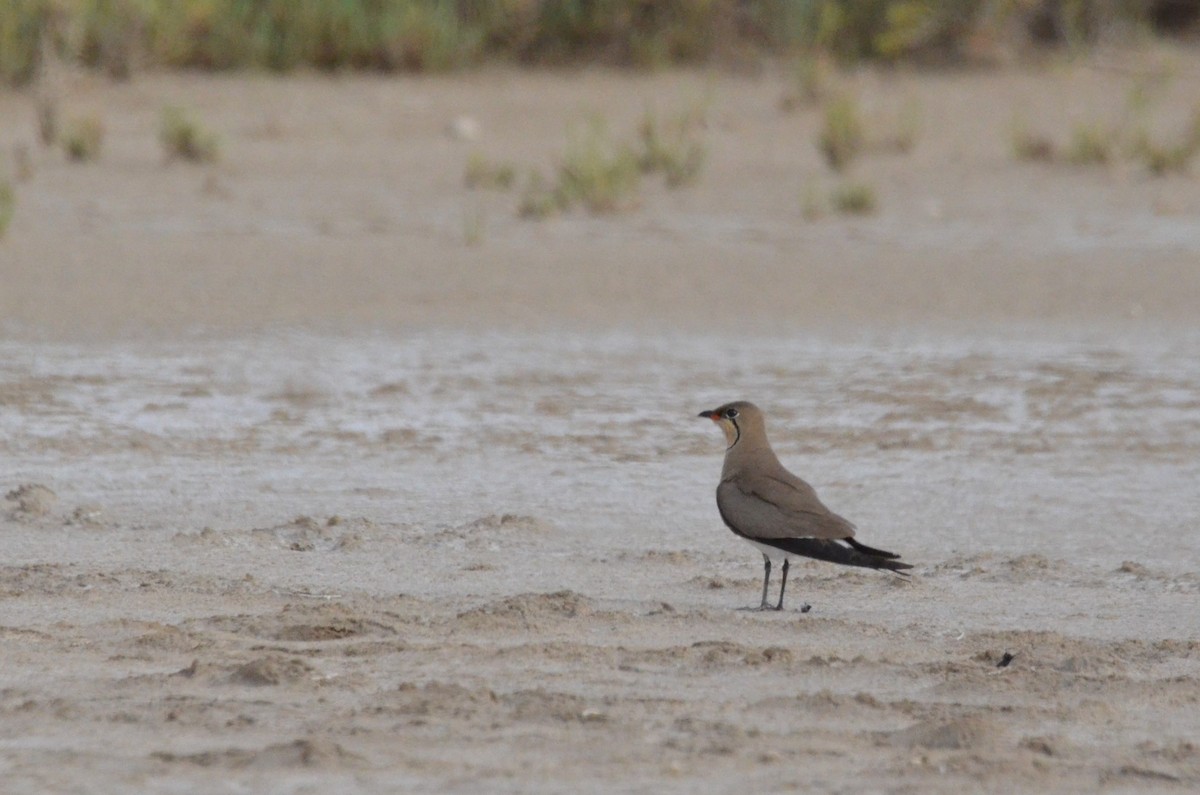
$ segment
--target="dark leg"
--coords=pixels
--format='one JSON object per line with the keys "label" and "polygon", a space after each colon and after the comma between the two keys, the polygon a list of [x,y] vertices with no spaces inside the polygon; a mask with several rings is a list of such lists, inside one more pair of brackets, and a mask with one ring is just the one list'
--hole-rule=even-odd
{"label": "dark leg", "polygon": [[764,553],[764,579],[762,597],[760,606],[760,610],[765,610],[770,608],[767,598],[769,579],[770,579],[771,563],[770,559]]}
{"label": "dark leg", "polygon": [[[782,611],[789,567],[789,560],[785,557],[782,573],[782,580],[780,594],[778,603],[774,609],[778,611]],[[811,605],[807,603],[803,603],[799,609],[801,613],[808,613],[811,609]]]}
{"label": "dark leg", "polygon": [[782,610],[784,601],[784,596],[789,568],[790,563],[788,558],[785,558],[782,568],[782,578],[778,604],[774,609],[778,611]]}

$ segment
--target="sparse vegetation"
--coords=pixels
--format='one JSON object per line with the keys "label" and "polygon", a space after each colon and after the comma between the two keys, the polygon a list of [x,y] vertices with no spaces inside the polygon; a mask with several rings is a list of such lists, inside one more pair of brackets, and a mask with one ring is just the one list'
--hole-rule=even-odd
{"label": "sparse vegetation", "polygon": [[662,172],[667,186],[674,188],[695,182],[702,170],[706,154],[705,146],[696,134],[703,115],[691,112],[685,112],[678,115],[665,125],[660,123],[654,113],[647,111],[639,127],[639,137],[641,149],[638,155],[638,165],[643,173]]}
{"label": "sparse vegetation", "polygon": [[175,159],[182,159],[194,162],[215,162],[219,157],[220,144],[218,136],[213,132],[205,128],[187,111],[178,107],[170,106],[163,109],[161,114],[159,138],[168,160]]}
{"label": "sparse vegetation", "polygon": [[8,180],[0,176],[0,240],[4,237],[14,214],[16,201],[15,192]]}
{"label": "sparse vegetation", "polygon": [[52,96],[38,96],[36,103],[39,137],[43,145],[50,146],[58,139],[59,117],[58,102]]}
{"label": "sparse vegetation", "polygon": [[1155,98],[1163,91],[1162,80],[1150,82],[1144,74],[1135,78],[1128,93],[1123,113],[1114,124],[1107,125],[1094,120],[1081,121],[1073,128],[1067,145],[1061,151],[1049,136],[1031,133],[1023,119],[1015,116],[1011,129],[1013,153],[1018,159],[1048,161],[1059,160],[1075,165],[1106,165],[1120,156],[1140,161],[1154,176],[1186,172],[1200,150],[1200,105],[1196,108],[1182,130],[1174,136],[1154,136],[1149,130],[1152,125],[1151,113]]}
{"label": "sparse vegetation", "polygon": [[1200,106],[1193,113],[1184,130],[1172,141],[1166,142],[1153,138],[1144,130],[1136,136],[1131,148],[1133,155],[1141,160],[1152,174],[1160,176],[1172,173],[1182,173],[1187,171],[1192,161],[1200,151]]}
{"label": "sparse vegetation", "polygon": [[61,140],[64,151],[70,161],[81,162],[93,161],[99,157],[103,142],[105,132],[104,125],[98,117],[90,115],[70,119],[65,125]]}
{"label": "sparse vegetation", "polygon": [[666,186],[675,188],[690,184],[698,178],[704,164],[705,148],[698,135],[704,116],[702,109],[694,106],[670,119],[666,125],[662,124],[654,113],[648,111],[639,126],[636,144],[614,139],[609,135],[605,122],[598,118],[570,130],[566,150],[556,170],[557,180],[552,186],[536,171],[531,171],[523,189],[517,212],[522,218],[539,219],[579,206],[594,214],[606,214],[631,208],[636,204],[641,176],[662,172]]}
{"label": "sparse vegetation", "polygon": [[869,184],[858,182],[848,182],[835,187],[831,194],[830,200],[833,207],[838,213],[862,215],[873,213],[877,206],[875,190]]}
{"label": "sparse vegetation", "polygon": [[834,68],[826,53],[819,49],[815,49],[802,54],[796,61],[792,69],[793,87],[780,99],[780,108],[785,112],[791,112],[807,106],[814,106],[824,100],[830,94]]}
{"label": "sparse vegetation", "polygon": [[862,150],[864,142],[864,128],[857,100],[846,93],[833,99],[825,106],[823,124],[818,136],[817,145],[828,164],[836,171],[843,171]]}
{"label": "sparse vegetation", "polygon": [[563,209],[562,205],[557,192],[550,188],[542,174],[535,170],[529,173],[518,206],[518,215],[522,218],[537,220],[548,218]]}
{"label": "sparse vegetation", "polygon": [[1195,153],[1195,148],[1182,143],[1172,144],[1165,144],[1152,140],[1146,135],[1135,144],[1135,152],[1150,172],[1156,176],[1161,176],[1171,173],[1181,173],[1186,171]]}
{"label": "sparse vegetation", "polygon": [[1070,141],[1065,153],[1066,162],[1076,165],[1097,165],[1109,163],[1112,158],[1115,146],[1116,137],[1111,130],[1096,122],[1081,122],[1072,131]]}
{"label": "sparse vegetation", "polygon": [[515,184],[516,176],[516,170],[514,166],[508,163],[494,163],[479,151],[474,151],[469,156],[464,175],[464,183],[469,188],[480,188],[502,190],[508,190]]}
{"label": "sparse vegetation", "polygon": [[629,145],[615,142],[609,137],[605,123],[599,119],[593,119],[591,123],[570,133],[567,149],[558,169],[558,184],[556,190],[560,205],[565,209],[578,204],[593,213],[607,213],[630,207],[638,187],[641,172],[637,156]]}

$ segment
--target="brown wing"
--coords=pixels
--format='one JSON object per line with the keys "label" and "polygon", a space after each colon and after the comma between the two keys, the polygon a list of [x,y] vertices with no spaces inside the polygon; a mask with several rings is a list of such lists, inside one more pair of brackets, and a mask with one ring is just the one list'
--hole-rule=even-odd
{"label": "brown wing", "polygon": [[774,539],[789,538],[844,539],[854,536],[854,525],[826,508],[809,485],[798,479],[790,476],[786,479],[770,475],[743,473],[720,484],[717,491],[718,508],[727,525],[738,534],[752,538]]}

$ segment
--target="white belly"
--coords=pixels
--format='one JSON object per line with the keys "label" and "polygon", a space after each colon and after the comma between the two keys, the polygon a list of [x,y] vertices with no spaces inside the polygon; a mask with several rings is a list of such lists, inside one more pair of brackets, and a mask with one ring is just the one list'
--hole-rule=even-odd
{"label": "white belly", "polygon": [[770,559],[775,562],[800,558],[801,556],[795,555],[779,548],[748,539],[743,538],[741,539],[753,546]]}

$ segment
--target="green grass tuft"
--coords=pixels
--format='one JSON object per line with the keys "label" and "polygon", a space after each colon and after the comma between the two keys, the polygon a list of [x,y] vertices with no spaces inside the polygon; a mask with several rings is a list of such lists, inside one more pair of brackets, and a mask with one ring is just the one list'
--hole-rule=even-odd
{"label": "green grass tuft", "polygon": [[[594,214],[607,214],[635,207],[642,175],[661,173],[668,188],[676,188],[692,183],[699,177],[705,161],[706,149],[699,136],[708,111],[701,105],[694,105],[662,124],[654,113],[647,111],[639,125],[636,143],[612,139],[602,118],[569,129],[567,147],[556,169],[556,182],[550,186],[538,172],[532,172],[524,186],[517,213],[524,218],[539,219],[579,206]],[[468,171],[485,172],[482,164]]]}
{"label": "green grass tuft", "polygon": [[838,213],[862,215],[873,213],[877,207],[876,195],[874,189],[866,183],[843,183],[834,189],[830,197],[831,204]]}
{"label": "green grass tuft", "polygon": [[811,50],[800,55],[792,67],[792,86],[779,101],[780,109],[786,113],[817,105],[829,96],[834,74],[833,66],[828,56],[820,50]]}
{"label": "green grass tuft", "polygon": [[639,127],[639,141],[638,166],[643,173],[663,172],[666,185],[673,188],[694,183],[702,171],[706,156],[706,148],[697,135],[704,115],[690,112],[681,113],[663,126],[654,113],[647,111]]}
{"label": "green grass tuft", "polygon": [[61,143],[69,160],[76,162],[89,162],[98,158],[101,152],[105,131],[103,124],[97,116],[86,116],[71,119],[66,123],[61,138]]}
{"label": "green grass tuft", "polygon": [[537,220],[545,219],[564,209],[557,191],[548,186],[547,182],[541,173],[535,170],[530,171],[518,205],[518,215],[522,218]]}
{"label": "green grass tuft", "polygon": [[59,109],[58,102],[52,96],[42,95],[36,99],[36,112],[38,123],[39,138],[43,145],[52,146],[58,138],[59,122]]}
{"label": "green grass tuft", "polygon": [[481,153],[477,151],[470,153],[464,175],[464,183],[469,188],[478,188],[504,190],[512,188],[516,180],[516,169],[511,163],[494,163]]}
{"label": "green grass tuft", "polygon": [[1103,165],[1109,163],[1112,159],[1115,147],[1116,137],[1113,132],[1100,124],[1093,122],[1087,122],[1078,124],[1072,131],[1070,142],[1065,153],[1066,161],[1074,165]]}
{"label": "green grass tuft", "polygon": [[817,144],[827,163],[836,171],[844,171],[853,159],[859,155],[864,146],[864,127],[857,101],[853,97],[843,94],[833,99],[826,105],[822,127],[818,137]]}
{"label": "green grass tuft", "polygon": [[220,149],[220,138],[213,132],[205,128],[187,111],[177,106],[170,106],[163,109],[161,114],[159,138],[168,159],[182,159],[194,162],[212,163],[219,159]]}
{"label": "green grass tuft", "polygon": [[595,119],[582,129],[577,128],[570,134],[566,151],[558,169],[559,182],[556,192],[564,209],[579,204],[595,214],[611,213],[631,207],[639,185],[641,171],[636,153],[628,145],[613,142],[602,119]]}
{"label": "green grass tuft", "polygon": [[15,211],[16,199],[15,191],[10,183],[5,179],[0,176],[0,238],[4,237]]}
{"label": "green grass tuft", "polygon": [[1200,151],[1200,107],[1198,107],[1182,132],[1174,141],[1168,142],[1152,139],[1148,133],[1143,131],[1136,137],[1131,147],[1132,154],[1141,160],[1150,172],[1156,176],[1161,176],[1172,173],[1186,173],[1195,157]]}

